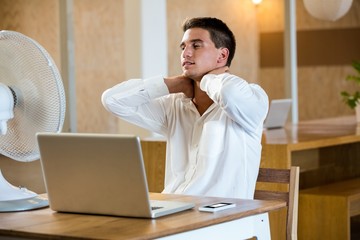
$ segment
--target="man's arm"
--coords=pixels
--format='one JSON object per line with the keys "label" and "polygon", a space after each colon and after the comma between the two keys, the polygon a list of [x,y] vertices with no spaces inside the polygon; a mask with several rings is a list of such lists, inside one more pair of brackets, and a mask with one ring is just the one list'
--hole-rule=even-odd
{"label": "man's arm", "polygon": [[246,129],[250,131],[256,131],[260,126],[262,129],[262,124],[267,114],[268,108],[268,97],[265,91],[257,84],[249,83],[237,76],[227,73],[221,74],[208,74],[204,76],[201,82],[201,89],[207,93],[210,98],[224,110],[231,119],[240,124]]}
{"label": "man's arm", "polygon": [[105,91],[102,96],[102,103],[107,110],[127,121],[157,133],[164,133],[164,124],[166,120],[164,109],[161,105],[160,97],[173,93],[182,92],[191,98],[193,94],[193,81],[185,76],[166,77],[158,76],[147,79],[132,79],[121,83]]}

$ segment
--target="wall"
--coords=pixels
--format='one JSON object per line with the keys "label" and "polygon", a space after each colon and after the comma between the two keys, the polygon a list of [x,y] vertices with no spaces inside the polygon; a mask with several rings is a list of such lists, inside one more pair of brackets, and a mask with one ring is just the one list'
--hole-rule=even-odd
{"label": "wall", "polygon": [[0,30],[10,30],[17,31],[29,37],[34,39],[44,47],[50,54],[58,66],[60,64],[60,44],[59,36],[60,32],[59,25],[59,4],[58,0],[46,0],[48,1],[36,0],[29,1],[23,0],[0,0]]}
{"label": "wall", "polygon": [[[354,56],[357,56],[357,60],[360,60],[360,53],[358,45],[360,33],[360,0],[354,0],[350,11],[342,18],[334,22],[318,20],[309,15],[305,9],[303,1],[297,0],[296,5],[297,10],[296,14],[298,42],[298,46],[302,46],[298,51],[298,85],[299,107],[299,121],[304,120],[333,117],[354,114],[354,111],[349,109],[342,101],[340,95],[340,91],[345,90],[353,90],[355,85],[347,82],[343,79],[350,73],[355,73],[350,66]],[[278,33],[283,33],[284,25],[284,20],[283,13],[284,9],[283,0],[267,0],[257,7],[257,15],[260,37],[261,41],[272,41],[271,37]],[[267,91],[271,99],[282,98],[286,97],[284,88],[285,84],[283,64],[274,64],[274,66],[262,66],[259,75],[259,80],[261,84]],[[283,39],[280,38],[272,42],[273,53],[265,56],[269,62],[275,62],[281,56],[283,49],[279,49],[282,45],[278,42]],[[316,41],[325,46],[323,50],[321,48],[310,51],[312,45],[316,44]],[[350,30],[356,39],[346,39],[345,30]],[[344,53],[350,57],[341,60],[339,55]],[[323,33],[328,34],[326,39],[321,38]],[[315,40],[305,37],[310,34]],[[330,40],[334,42],[330,45]]]}
{"label": "wall", "polygon": [[74,24],[75,56],[76,99],[77,117],[77,132],[117,132],[118,128],[117,123],[117,119],[105,110],[101,103],[101,95],[103,91],[121,81],[125,78],[124,37],[123,31],[124,27],[123,1],[113,0],[108,0],[104,1],[100,0],[74,0],[73,12]]}

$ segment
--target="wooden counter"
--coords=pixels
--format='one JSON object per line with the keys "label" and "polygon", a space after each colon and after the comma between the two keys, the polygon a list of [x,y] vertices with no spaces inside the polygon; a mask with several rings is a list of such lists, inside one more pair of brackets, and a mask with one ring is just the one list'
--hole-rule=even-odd
{"label": "wooden counter", "polygon": [[294,126],[288,125],[285,129],[264,131],[264,140],[261,165],[263,166],[276,168],[281,167],[287,168],[293,165],[300,166],[301,171],[300,180],[300,189],[316,186],[337,181],[344,180],[360,176],[360,128],[357,124],[353,115],[346,117],[303,122]]}

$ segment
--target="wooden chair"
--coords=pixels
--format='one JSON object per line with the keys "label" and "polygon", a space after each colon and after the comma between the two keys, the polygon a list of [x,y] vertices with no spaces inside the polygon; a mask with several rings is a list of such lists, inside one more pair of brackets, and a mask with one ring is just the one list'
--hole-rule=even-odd
{"label": "wooden chair", "polygon": [[[298,206],[299,182],[299,167],[293,166],[289,169],[282,169],[260,168],[258,176],[257,183],[274,183],[278,185],[283,184],[287,185],[286,190],[282,191],[279,190],[257,189],[255,191],[254,199],[265,200],[282,200],[287,202],[287,208],[286,231],[286,240],[297,240],[297,228]],[[283,189],[285,188],[278,187],[275,189]]]}

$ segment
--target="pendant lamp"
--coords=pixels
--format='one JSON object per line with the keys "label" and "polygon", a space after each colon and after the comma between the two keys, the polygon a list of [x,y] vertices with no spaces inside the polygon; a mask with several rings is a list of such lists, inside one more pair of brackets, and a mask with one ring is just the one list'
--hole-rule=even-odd
{"label": "pendant lamp", "polygon": [[334,21],[335,21],[344,16],[349,10],[352,4],[352,0],[303,0],[304,2],[305,8],[312,16],[321,20]]}

